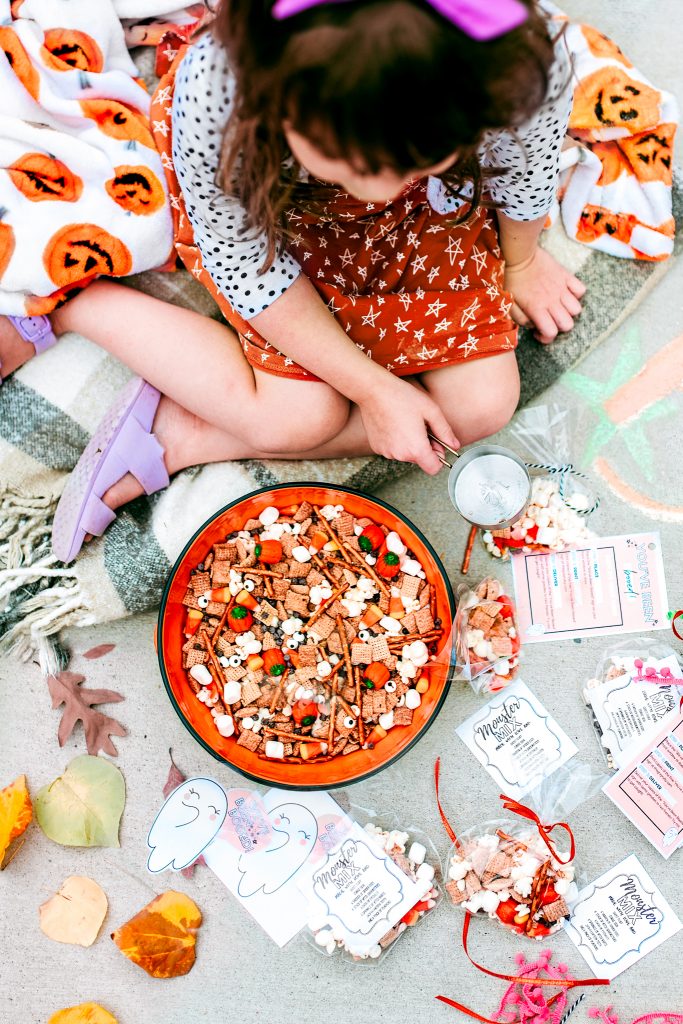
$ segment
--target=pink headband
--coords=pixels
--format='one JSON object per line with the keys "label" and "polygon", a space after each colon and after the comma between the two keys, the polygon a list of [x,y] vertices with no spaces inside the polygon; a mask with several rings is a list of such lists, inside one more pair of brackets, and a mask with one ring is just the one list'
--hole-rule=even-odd
{"label": "pink headband", "polygon": [[[501,36],[522,24],[528,17],[528,9],[518,0],[426,0],[430,5],[441,15],[470,37],[479,41],[486,41]],[[335,0],[276,0],[272,10],[273,17],[278,20],[283,20],[311,8],[335,1]],[[349,0],[336,0],[338,2],[349,2]]]}

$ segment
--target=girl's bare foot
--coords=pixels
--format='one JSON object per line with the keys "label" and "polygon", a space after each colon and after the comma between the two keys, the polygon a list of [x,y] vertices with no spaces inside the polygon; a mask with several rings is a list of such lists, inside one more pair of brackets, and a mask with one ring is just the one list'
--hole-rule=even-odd
{"label": "girl's bare foot", "polygon": [[33,344],[23,339],[8,316],[0,316],[0,378],[5,379],[37,353]]}

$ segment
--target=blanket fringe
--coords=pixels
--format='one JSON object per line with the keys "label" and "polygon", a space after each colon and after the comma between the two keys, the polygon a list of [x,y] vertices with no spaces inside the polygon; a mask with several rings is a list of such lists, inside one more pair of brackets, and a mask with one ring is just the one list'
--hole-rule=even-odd
{"label": "blanket fringe", "polygon": [[28,496],[10,488],[0,489],[0,652],[10,653],[24,662],[36,657],[44,674],[55,674],[68,664],[68,654],[56,637],[67,626],[92,624],[96,619],[88,609],[85,597],[74,568],[65,568],[50,551],[51,524],[58,499],[52,496]]}

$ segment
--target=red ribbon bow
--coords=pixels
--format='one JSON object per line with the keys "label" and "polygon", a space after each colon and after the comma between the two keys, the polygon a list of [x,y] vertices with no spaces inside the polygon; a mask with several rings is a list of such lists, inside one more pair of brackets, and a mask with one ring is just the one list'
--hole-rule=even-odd
{"label": "red ribbon bow", "polygon": [[[575,840],[571,829],[566,822],[558,822],[551,825],[544,825],[536,813],[530,808],[500,793],[504,809],[510,811],[535,823],[541,837],[554,859],[559,863],[565,865],[571,862],[575,856]],[[562,859],[558,854],[550,835],[552,831],[558,827],[564,829],[570,838],[570,852],[568,858]]]}

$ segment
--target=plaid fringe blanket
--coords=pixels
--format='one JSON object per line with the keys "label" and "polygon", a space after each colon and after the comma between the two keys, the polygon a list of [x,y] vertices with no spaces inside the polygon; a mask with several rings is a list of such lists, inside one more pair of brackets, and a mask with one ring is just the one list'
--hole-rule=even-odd
{"label": "plaid fringe blanket", "polygon": [[[139,84],[139,74],[152,86],[152,51],[133,64],[124,44],[158,43],[156,71],[162,71],[207,12],[198,3],[177,14],[175,0],[0,0],[0,128],[4,164],[0,170],[0,261],[6,264],[0,279],[0,312],[49,310],[65,291],[99,273],[132,274],[125,283],[211,316],[219,315],[207,292],[184,271],[172,274],[148,272],[167,260],[172,241],[164,178],[156,151],[148,144],[149,93]],[[374,458],[310,463],[256,462],[212,465],[180,473],[165,492],[129,504],[102,538],[86,546],[74,566],[64,568],[50,553],[49,536],[52,514],[66,478],[106,408],[129,375],[126,369],[84,338],[68,334],[57,346],[25,365],[0,387],[0,643],[26,659],[38,651],[45,671],[54,670],[58,649],[53,640],[64,626],[102,622],[156,606],[169,568],[188,536],[217,509],[259,485],[298,480],[325,481],[371,489],[406,468]],[[518,349],[526,402],[588,351],[656,278],[655,261],[664,258],[672,245],[670,154],[676,115],[672,98],[650,86],[608,40],[579,26],[569,26],[567,33],[579,79],[572,130],[584,156],[570,159],[561,194],[561,215],[569,235],[587,243],[567,253],[568,242],[556,231],[550,232],[549,247],[581,274],[589,287],[584,314],[570,337],[544,350],[526,337]],[[79,240],[97,244],[77,270],[69,258],[73,224],[89,227]],[[134,138],[117,136],[109,116],[116,102],[134,114]],[[120,167],[135,167],[158,180],[160,191],[116,179]],[[616,265],[594,250],[646,258],[646,262]],[[81,107],[95,95],[108,114],[99,118]],[[65,189],[57,202],[39,190]],[[42,258],[50,242],[52,258]]]}

